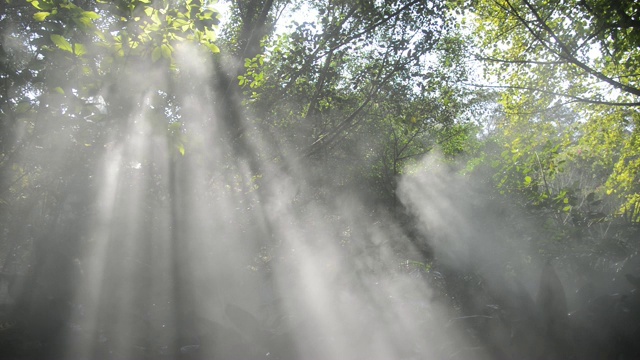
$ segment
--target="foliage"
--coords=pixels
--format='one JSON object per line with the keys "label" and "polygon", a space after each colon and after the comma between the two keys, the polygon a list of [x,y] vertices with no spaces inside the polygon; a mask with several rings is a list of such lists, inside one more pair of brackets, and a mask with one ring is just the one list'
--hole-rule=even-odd
{"label": "foliage", "polygon": [[[382,211],[399,224],[398,232],[411,238],[415,247],[407,250],[393,243],[389,248],[406,260],[405,271],[424,276],[460,316],[475,317],[472,291],[489,292],[494,284],[530,269],[534,261],[556,259],[565,278],[578,279],[581,273],[611,279],[640,247],[636,236],[640,221],[639,44],[639,8],[636,1],[576,0],[362,1],[240,0],[231,2],[231,16],[219,31],[219,15],[207,0],[130,0],[108,1],[29,0],[1,2],[0,25],[0,247],[2,271],[29,275],[19,301],[29,305],[34,319],[50,297],[70,305],[68,287],[41,284],[69,284],[84,248],[94,246],[84,230],[96,222],[98,184],[104,181],[103,160],[136,132],[141,122],[150,130],[141,133],[169,147],[170,161],[165,167],[150,159],[125,166],[116,185],[142,198],[139,236],[150,243],[155,235],[171,237],[176,255],[201,245],[179,242],[197,225],[222,218],[226,226],[239,228],[244,241],[253,229],[266,238],[257,245],[246,240],[246,259],[236,261],[257,274],[271,276],[273,260],[272,254],[283,242],[268,224],[264,198],[283,181],[278,174],[294,174],[301,190],[290,199],[296,210],[307,213],[306,201],[330,207],[341,194],[355,192],[367,200],[355,210],[373,218]],[[430,168],[419,159],[435,150],[441,154],[439,165],[460,169],[480,195],[456,205],[455,214],[467,212],[478,230],[495,226],[495,240],[510,256],[488,280],[475,263],[456,272],[443,264],[396,195],[398,178]],[[279,334],[239,307],[229,306],[226,314],[253,344],[265,340],[265,349],[278,349]],[[361,253],[349,226],[325,213],[304,220],[345,230],[331,232],[356,264]],[[195,198],[206,197],[236,209],[234,215],[191,214],[184,210]],[[487,325],[518,331],[513,313],[504,320],[497,306],[482,319],[501,319]],[[190,121],[195,117],[216,130],[203,135]],[[117,255],[116,265],[130,261],[125,248],[108,250]],[[238,334],[217,323],[206,325],[224,335],[238,338]],[[254,348],[236,339],[224,351],[245,347],[252,357]],[[207,186],[192,187],[190,166]],[[180,343],[175,349],[195,352],[200,344]],[[175,294],[193,285],[175,280]],[[200,153],[220,152],[214,163]],[[546,270],[556,293],[558,277]],[[473,74],[480,66],[485,74],[483,83]],[[156,208],[169,209],[166,219],[152,210]],[[473,339],[486,343],[478,326]],[[133,231],[116,227],[113,237]],[[120,267],[106,281],[117,283]],[[46,281],[52,273],[68,280]],[[489,220],[495,212],[502,218],[495,225]],[[374,264],[376,271],[385,272],[387,264]],[[149,358],[162,354],[147,349]],[[469,225],[446,219],[456,227]],[[179,314],[187,325],[191,315]],[[128,204],[119,194],[113,201]]]}
{"label": "foliage", "polygon": [[[638,170],[636,164],[628,159],[635,158],[634,134],[637,130],[636,99],[640,93],[637,82],[638,62],[637,12],[638,8],[636,2],[624,1],[613,4],[601,1],[576,1],[562,0],[552,1],[478,1],[470,3],[470,12],[477,23],[473,27],[479,49],[476,56],[484,61],[487,78],[496,80],[504,90],[501,101],[505,115],[504,128],[507,144],[503,157],[511,156],[508,167],[514,167],[520,179],[514,179],[513,186],[528,188],[538,193],[542,200],[553,192],[544,178],[554,179],[557,169],[592,167],[595,177],[582,187],[585,196],[594,191],[610,195],[615,193],[622,201],[616,211],[609,209],[609,214],[626,212],[622,208],[635,209],[637,186],[632,185]],[[569,211],[572,206],[570,199],[560,196],[564,211]],[[523,137],[509,135],[523,131],[529,135]],[[555,134],[565,137],[556,141],[549,138]],[[549,140],[547,147],[552,153],[539,148]],[[507,184],[504,176],[499,182],[500,186]],[[524,187],[517,184],[525,178]]]}
{"label": "foliage", "polygon": [[[637,62],[639,54],[637,44],[637,5],[633,2],[569,1],[502,0],[461,2],[451,6],[466,16],[469,31],[473,32],[476,46],[475,57],[482,61],[487,83],[477,85],[499,91],[501,98],[493,121],[497,124],[485,142],[484,151],[480,151],[481,160],[474,160],[471,166],[491,164],[494,179],[500,194],[517,195],[524,207],[548,216],[555,213],[555,231],[564,241],[564,250],[576,249],[571,241],[577,232],[590,237],[611,236],[625,239],[628,233],[593,232],[591,228],[623,223],[631,230],[636,222],[637,194],[637,128]],[[632,252],[636,245],[629,244]]]}
{"label": "foliage", "polygon": [[[31,356],[56,343],[74,294],[70,290],[83,253],[92,242],[86,238],[86,230],[96,213],[95,199],[102,177],[101,164],[106,154],[119,147],[130,131],[131,120],[143,113],[145,121],[178,157],[185,155],[186,138],[182,123],[183,111],[172,88],[172,80],[189,76],[188,71],[178,65],[177,58],[185,48],[196,49],[193,53],[212,55],[219,51],[214,43],[218,21],[217,12],[203,1],[183,1],[177,8],[171,1],[31,1],[2,1],[0,20],[1,27],[0,67],[0,235],[2,270],[20,279],[16,285],[20,290],[9,299],[16,304],[8,315],[3,311],[2,315],[17,320],[16,331],[25,334],[8,346],[5,336],[0,339],[3,352],[8,356]],[[155,186],[147,187],[152,194],[164,178],[156,178]],[[142,164],[131,164],[129,171]]]}
{"label": "foliage", "polygon": [[637,21],[631,20],[637,17],[638,7],[634,1],[620,1],[614,5],[604,1],[583,1],[561,0],[548,1],[512,0],[496,1],[478,1],[474,3],[473,11],[478,23],[476,32],[480,47],[487,50],[478,53],[479,58],[491,63],[490,74],[504,82],[517,93],[540,97],[546,96],[556,98],[561,102],[576,102],[639,105],[633,98],[640,95],[637,82],[638,63],[639,55],[638,50]]}
{"label": "foliage", "polygon": [[[442,2],[393,1],[379,4],[368,2],[356,4],[325,2],[314,2],[306,11],[317,18],[306,17],[305,22],[292,22],[288,30],[261,38],[261,52],[244,59],[244,70],[237,78],[247,105],[262,133],[272,134],[283,151],[344,170],[337,173],[346,175],[325,180],[316,183],[350,186],[364,175],[376,190],[374,197],[393,198],[395,180],[404,167],[438,145],[451,155],[462,151],[471,108],[483,104],[479,94],[462,88],[459,84],[466,77],[463,36],[454,31]],[[223,47],[234,51],[239,35],[227,35]],[[279,158],[279,154],[270,154],[265,158]],[[312,177],[324,177],[323,173]]]}

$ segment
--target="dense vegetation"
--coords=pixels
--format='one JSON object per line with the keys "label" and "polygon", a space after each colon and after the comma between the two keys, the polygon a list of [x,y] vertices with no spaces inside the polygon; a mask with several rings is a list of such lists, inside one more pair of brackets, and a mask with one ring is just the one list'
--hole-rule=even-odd
{"label": "dense vegetation", "polygon": [[[310,259],[288,250],[290,237],[305,238],[312,248],[340,254],[341,281],[371,290],[367,282],[405,274],[429,285],[429,299],[404,299],[407,308],[428,300],[443,305],[442,335],[459,326],[465,346],[446,345],[426,353],[412,336],[388,330],[410,359],[437,353],[441,358],[632,358],[640,356],[640,257],[640,4],[632,0],[358,0],[238,0],[217,4],[203,0],[0,0],[0,228],[0,351],[10,358],[172,358],[305,358],[314,345],[284,344],[295,337],[265,325],[265,319],[287,311],[283,307],[249,311],[216,297],[220,289],[236,289],[227,279],[241,277],[243,286],[282,287],[281,271]],[[217,300],[233,326],[213,318],[217,311],[208,310]],[[537,304],[527,297],[543,273]],[[385,241],[377,243],[372,228],[384,228]],[[470,251],[463,257],[454,245],[458,240]],[[230,8],[222,24],[219,8]],[[211,238],[221,244],[211,251]],[[122,287],[121,278],[136,284]]]}

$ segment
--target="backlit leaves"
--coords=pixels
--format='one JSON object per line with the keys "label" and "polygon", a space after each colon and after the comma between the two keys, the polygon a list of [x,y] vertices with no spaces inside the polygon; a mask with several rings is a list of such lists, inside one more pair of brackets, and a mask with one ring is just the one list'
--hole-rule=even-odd
{"label": "backlit leaves", "polygon": [[[56,1],[50,0],[36,1],[30,0],[31,5],[40,10],[34,14],[34,19],[40,22],[60,23],[74,23],[77,29],[72,28],[63,34],[53,34],[50,39],[58,49],[80,56],[87,54],[87,46],[75,44],[72,38],[78,35],[93,38],[93,44],[99,47],[112,48],[117,56],[150,56],[154,63],[163,57],[173,63],[173,47],[176,42],[187,41],[199,44],[212,53],[217,53],[220,49],[213,43],[216,39],[216,29],[218,22],[218,13],[202,0],[187,0],[177,7],[168,1],[128,1],[111,4],[99,2],[99,6],[111,11],[103,12],[107,18],[101,20],[105,23],[120,24],[115,30],[96,27],[96,22],[102,18],[96,11],[82,9],[70,1]],[[117,16],[118,12],[126,16]]]}
{"label": "backlit leaves", "polygon": [[60,49],[68,52],[73,53],[73,48],[71,44],[62,36],[60,35],[54,34],[50,36],[50,37],[54,44]]}
{"label": "backlit leaves", "polygon": [[48,12],[38,12],[34,14],[34,19],[38,21],[43,21],[52,13]]}

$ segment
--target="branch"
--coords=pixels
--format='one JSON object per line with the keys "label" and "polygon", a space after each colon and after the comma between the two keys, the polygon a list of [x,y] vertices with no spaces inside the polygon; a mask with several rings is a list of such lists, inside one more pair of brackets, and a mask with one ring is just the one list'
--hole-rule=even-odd
{"label": "branch", "polygon": [[[423,151],[403,156],[398,158],[398,161],[402,161],[410,158],[423,155],[433,150],[435,146],[433,144],[432,146],[426,147]],[[460,129],[447,135],[447,136],[439,140],[436,140],[436,145],[439,145],[455,137],[467,130],[464,128],[460,128]]]}
{"label": "branch", "polygon": [[367,27],[361,31],[352,35],[348,37],[340,44],[335,45],[328,50],[333,51],[347,44],[353,40],[359,37],[368,33],[373,30],[379,26],[384,24],[390,20],[396,17],[404,11],[414,5],[422,1],[423,0],[414,0],[397,10],[393,13],[373,24]]}
{"label": "branch", "polygon": [[365,101],[352,113],[345,119],[339,123],[337,127],[325,134],[320,135],[318,139],[308,146],[307,150],[304,157],[308,157],[316,153],[324,146],[328,146],[336,141],[344,129],[357,123],[354,121],[360,113],[370,102],[376,93],[381,89],[382,85],[388,81],[397,71],[399,65],[396,63],[393,68],[385,77],[381,79],[382,71],[387,65],[389,50],[389,48],[382,61],[380,71],[376,77],[372,82],[371,88],[366,97]]}
{"label": "branch", "polygon": [[[358,6],[353,6],[349,11],[342,19],[330,32],[325,34],[320,42],[316,48],[311,55],[307,56],[307,60],[297,71],[293,71],[288,83],[285,86],[282,92],[286,94],[291,86],[293,86],[300,75],[308,71],[312,64],[319,59],[328,54],[328,52],[320,56],[320,52],[330,39],[336,38],[337,33],[341,28],[356,12]],[[286,77],[286,72],[282,77]]]}
{"label": "branch", "polygon": [[412,158],[413,158],[424,155],[432,151],[433,149],[433,147],[430,147],[426,148],[422,151],[415,153],[410,154],[402,156],[396,159],[399,162]]}
{"label": "branch", "polygon": [[613,102],[597,100],[589,99],[567,94],[564,94],[552,91],[537,88],[520,86],[502,85],[488,85],[474,84],[464,83],[464,85],[482,88],[510,89],[538,92],[561,97],[568,98],[572,99],[578,102],[600,105],[617,106],[640,106],[640,102]]}
{"label": "branch", "polygon": [[[398,160],[402,160],[400,159],[404,158],[400,156],[408,147],[418,135],[422,133],[422,131],[418,130],[414,132],[404,145],[395,155],[398,159]],[[395,131],[394,134],[395,136]]]}
{"label": "branch", "polygon": [[561,51],[558,55],[564,58],[593,76],[611,85],[616,88],[637,96],[640,96],[640,89],[627,85],[621,83],[593,69],[579,60],[573,55],[568,46],[561,41],[561,40],[543,19],[531,3],[527,0],[522,0],[527,7],[531,10],[538,23],[556,42]]}
{"label": "branch", "polygon": [[549,197],[551,198],[552,194],[545,175],[538,153],[537,154],[537,151],[533,153],[535,153],[537,161],[540,171],[543,181],[545,188]]}
{"label": "branch", "polygon": [[323,88],[331,62],[333,58],[333,52],[330,52],[326,58],[325,63],[321,71],[316,87],[315,92],[312,97],[307,113],[304,117],[306,118],[315,114],[318,110],[317,106],[320,99],[320,94]]}
{"label": "branch", "polygon": [[354,6],[330,33],[325,35],[321,42],[310,56],[311,61],[307,61],[299,70],[294,73],[285,87],[283,91],[285,94],[289,88],[302,73],[305,73],[314,61],[334,52],[340,48],[348,44],[359,37],[368,33],[392,19],[400,15],[404,11],[408,9],[412,6],[422,1],[423,0],[413,0],[393,13],[373,24],[367,27],[361,31],[347,37],[342,41],[332,46],[329,46],[326,52],[320,55],[320,52],[330,39],[333,39],[337,36],[334,33],[341,29],[344,24],[349,19],[356,13],[358,6]]}
{"label": "branch", "polygon": [[484,61],[499,62],[503,63],[518,64],[524,64],[547,65],[557,65],[566,64],[568,61],[545,61],[523,60],[513,60],[501,59],[486,57],[479,55],[475,55],[476,59]]}
{"label": "branch", "polygon": [[511,3],[511,2],[507,0],[506,2],[508,5],[508,9],[502,5],[498,5],[505,11],[510,11],[516,18],[537,41],[544,47],[561,58],[563,57],[547,44],[547,43],[528,23],[528,22],[518,11]]}
{"label": "branch", "polygon": [[[305,153],[304,157],[309,157],[315,154],[320,150],[322,145],[327,145],[332,143],[346,126],[348,126],[360,113],[369,103],[372,99],[373,96],[378,89],[378,87],[374,87],[367,97],[365,101],[352,113],[337,126],[331,133],[321,136],[313,143],[308,147],[308,151]],[[328,139],[325,141],[326,137]]]}

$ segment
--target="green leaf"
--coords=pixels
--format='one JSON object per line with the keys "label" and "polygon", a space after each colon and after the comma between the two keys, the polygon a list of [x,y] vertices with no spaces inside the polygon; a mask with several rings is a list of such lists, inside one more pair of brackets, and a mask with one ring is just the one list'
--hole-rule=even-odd
{"label": "green leaf", "polygon": [[158,15],[158,12],[156,11],[154,12],[153,12],[151,16],[150,15],[152,21],[156,24],[161,24],[161,21]]}
{"label": "green leaf", "polygon": [[52,13],[48,12],[38,12],[34,14],[33,18],[37,21],[43,21]]}
{"label": "green leaf", "polygon": [[92,11],[83,11],[82,16],[85,17],[86,17],[92,20],[96,20],[100,18],[100,15]]}
{"label": "green leaf", "polygon": [[172,25],[174,25],[176,27],[181,27],[186,25],[188,26],[191,24],[187,21],[182,19],[174,19]]}
{"label": "green leaf", "polygon": [[54,44],[60,49],[64,51],[69,51],[67,52],[73,53],[73,49],[71,44],[62,36],[60,35],[54,34],[50,36],[50,37]]}
{"label": "green leaf", "polygon": [[211,43],[207,43],[206,45],[210,50],[213,53],[219,53],[220,51],[220,50],[216,45]]}
{"label": "green leaf", "polygon": [[73,45],[75,55],[76,55],[80,57],[86,54],[87,53],[86,48],[83,44],[77,43]]}
{"label": "green leaf", "polygon": [[525,179],[525,185],[527,185],[531,184],[532,180],[533,179],[529,176],[526,176]]}
{"label": "green leaf", "polygon": [[161,58],[162,56],[162,51],[161,47],[155,47],[153,51],[152,52],[152,61],[155,62]]}
{"label": "green leaf", "polygon": [[90,18],[86,17],[74,17],[73,20],[76,24],[80,26],[81,28],[90,29],[92,25],[92,21]]}
{"label": "green leaf", "polygon": [[55,87],[57,88],[52,89],[56,92],[62,95],[66,94],[65,93],[64,90],[60,87]]}
{"label": "green leaf", "polygon": [[163,44],[160,46],[162,58],[163,57],[170,60],[172,51],[171,49],[167,44]]}
{"label": "green leaf", "polygon": [[33,0],[34,1],[28,0],[28,2],[30,2],[32,6],[39,10],[43,9],[40,6],[39,1]]}

